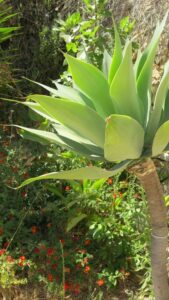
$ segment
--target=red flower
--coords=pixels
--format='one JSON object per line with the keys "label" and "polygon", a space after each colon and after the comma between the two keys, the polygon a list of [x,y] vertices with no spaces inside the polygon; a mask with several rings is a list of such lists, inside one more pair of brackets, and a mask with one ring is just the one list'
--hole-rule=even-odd
{"label": "red flower", "polygon": [[114,200],[115,199],[117,198],[117,194],[115,192],[113,195]]}
{"label": "red flower", "polygon": [[110,177],[107,181],[108,185],[112,185],[113,181]]}
{"label": "red flower", "polygon": [[74,288],[74,292],[77,296],[80,292],[80,291],[79,288],[80,290],[80,285],[78,284],[76,284]]}
{"label": "red flower", "polygon": [[25,256],[21,256],[20,255],[19,260],[23,262],[24,260],[25,262],[26,258]]}
{"label": "red flower", "polygon": [[5,162],[5,160],[4,159],[0,159],[0,164],[6,163]]}
{"label": "red flower", "polygon": [[3,235],[3,228],[0,228],[0,236]]}
{"label": "red flower", "polygon": [[91,240],[87,239],[85,242],[86,247],[87,246],[91,244]]}
{"label": "red flower", "polygon": [[87,265],[84,270],[84,273],[88,273],[90,270],[91,269],[90,266]]}
{"label": "red flower", "polygon": [[57,264],[53,264],[52,267],[54,269],[55,269],[59,266]]}
{"label": "red flower", "polygon": [[71,286],[69,283],[65,282],[64,287],[64,289],[65,291],[70,290]]}
{"label": "red flower", "polygon": [[36,247],[34,249],[34,253],[37,253],[37,255],[40,251],[40,249]]}
{"label": "red flower", "polygon": [[0,252],[0,256],[4,254],[6,250],[7,249],[1,249]]}
{"label": "red flower", "polygon": [[22,191],[21,194],[22,197],[25,198],[27,197],[27,192],[26,191]]}
{"label": "red flower", "polygon": [[52,256],[55,252],[56,251],[52,248],[48,248],[47,251],[47,256]]}
{"label": "red flower", "polygon": [[71,189],[71,187],[70,186],[66,186],[65,189],[65,191],[69,192]]}
{"label": "red flower", "polygon": [[5,249],[9,246],[9,242],[5,242],[7,243],[4,243],[4,247]]}
{"label": "red flower", "polygon": [[47,276],[49,282],[52,282],[53,280],[53,276],[50,272]]}
{"label": "red flower", "polygon": [[98,286],[100,286],[104,285],[105,282],[104,279],[100,279],[96,282]]}
{"label": "red flower", "polygon": [[31,227],[32,234],[36,234],[38,231],[38,227],[34,225],[34,226]]}
{"label": "red flower", "polygon": [[65,240],[64,239],[60,239],[60,242],[63,246],[65,244]]}

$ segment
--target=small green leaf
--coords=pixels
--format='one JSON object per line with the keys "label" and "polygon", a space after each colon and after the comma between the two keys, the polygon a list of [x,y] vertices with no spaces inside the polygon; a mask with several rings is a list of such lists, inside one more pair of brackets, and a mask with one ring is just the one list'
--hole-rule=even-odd
{"label": "small green leaf", "polygon": [[128,116],[122,115],[111,115],[107,120],[105,139],[105,158],[109,161],[122,161],[128,159],[136,159],[140,157],[143,149],[144,139],[144,130],[137,121]]}

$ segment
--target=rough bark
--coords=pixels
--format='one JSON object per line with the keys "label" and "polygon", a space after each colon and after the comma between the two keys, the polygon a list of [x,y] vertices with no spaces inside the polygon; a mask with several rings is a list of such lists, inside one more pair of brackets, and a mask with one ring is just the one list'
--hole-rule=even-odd
{"label": "rough bark", "polygon": [[152,160],[148,159],[143,163],[132,168],[132,171],[136,174],[145,190],[147,198],[148,205],[150,217],[151,233],[151,253],[152,275],[155,298],[157,300],[169,300],[169,287],[167,269],[167,256],[166,251],[168,239],[167,236],[168,231],[167,224],[167,216],[162,187],[157,173],[156,168]]}

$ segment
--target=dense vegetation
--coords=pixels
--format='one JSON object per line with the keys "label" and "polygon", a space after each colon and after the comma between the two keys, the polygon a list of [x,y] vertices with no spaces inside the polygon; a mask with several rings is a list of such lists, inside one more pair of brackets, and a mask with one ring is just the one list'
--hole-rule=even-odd
{"label": "dense vegetation", "polygon": [[[116,294],[119,299],[143,299],[147,296],[153,300],[151,280],[149,249],[149,221],[144,191],[134,175],[124,172],[107,180],[63,181],[41,182],[16,191],[10,188],[16,186],[24,180],[45,173],[72,169],[85,166],[103,166],[101,162],[91,160],[55,145],[49,146],[43,141],[39,144],[35,142],[22,140],[19,131],[14,127],[10,127],[5,124],[22,124],[39,129],[50,129],[50,123],[27,109],[16,104],[1,101],[0,128],[0,279],[0,292],[5,297],[17,299],[15,292],[18,285],[24,298],[26,289],[29,284],[36,286],[37,294],[42,288],[46,299],[64,299],[69,295],[71,299],[112,299]],[[0,1],[0,96],[4,98],[16,98],[22,102],[27,94],[45,92],[42,86],[34,84],[31,80],[40,82],[55,87],[59,82],[71,87],[72,81],[69,70],[63,56],[62,51],[86,60],[101,69],[105,48],[111,55],[114,44],[114,33],[113,24],[106,0],[98,1],[90,0],[78,1],[79,12],[72,12],[66,17],[61,14],[62,5],[56,5],[56,1],[45,1],[37,7],[34,1]],[[127,16],[116,23],[123,45],[132,32],[135,22]],[[138,44],[136,40],[132,45],[133,51],[137,51]],[[161,176],[163,181],[166,175],[162,172]],[[112,165],[107,163],[107,167]]]}

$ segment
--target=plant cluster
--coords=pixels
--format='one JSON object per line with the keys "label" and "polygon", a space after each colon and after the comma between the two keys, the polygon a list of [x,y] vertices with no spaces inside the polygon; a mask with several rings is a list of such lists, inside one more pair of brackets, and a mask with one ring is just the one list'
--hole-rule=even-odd
{"label": "plant cluster", "polygon": [[[32,188],[27,187],[20,191],[13,191],[7,187],[17,185],[21,177],[25,179],[34,175],[37,171],[41,173],[55,171],[58,167],[64,170],[70,169],[74,166],[78,167],[92,163],[83,157],[77,157],[71,152],[61,151],[55,147],[48,148],[48,154],[44,156],[45,146],[32,148],[31,142],[29,151],[25,152],[25,147],[17,142],[15,146],[9,142],[11,132],[5,132],[5,138],[1,139],[3,143],[0,151],[1,179],[2,183],[0,197],[1,206],[0,231],[0,246],[2,254],[1,259],[3,263],[3,271],[6,275],[10,266],[13,276],[25,284],[29,282],[43,283],[51,294],[55,293],[61,297],[65,293],[81,299],[86,295],[86,288],[89,294],[96,289],[100,293],[123,284],[127,285],[131,277],[138,284],[136,273],[142,278],[143,272],[147,271],[146,277],[148,281],[144,289],[150,291],[150,277],[148,248],[146,244],[149,231],[147,216],[147,210],[143,191],[138,184],[135,177],[124,173],[121,177],[115,177],[108,180],[98,180],[94,182],[87,180],[82,183],[74,181],[44,183]],[[16,285],[12,278],[4,277],[5,282],[11,287]],[[20,257],[25,257],[24,267],[20,266]],[[57,166],[52,163],[57,160]],[[11,257],[12,263],[7,260]]]}

